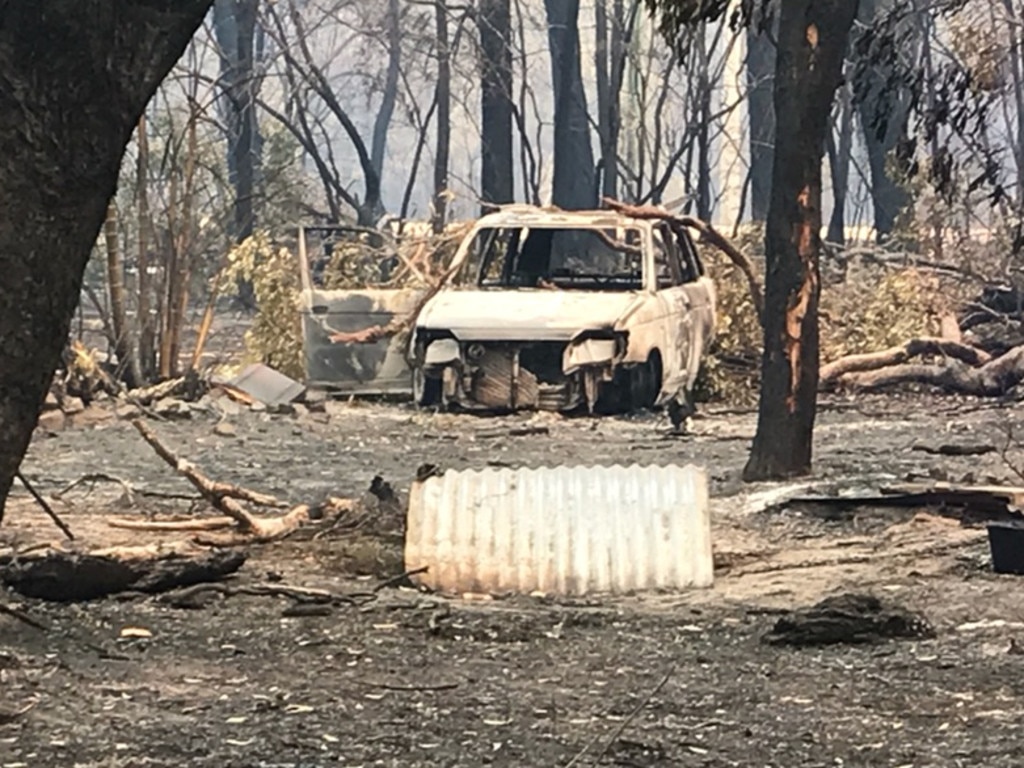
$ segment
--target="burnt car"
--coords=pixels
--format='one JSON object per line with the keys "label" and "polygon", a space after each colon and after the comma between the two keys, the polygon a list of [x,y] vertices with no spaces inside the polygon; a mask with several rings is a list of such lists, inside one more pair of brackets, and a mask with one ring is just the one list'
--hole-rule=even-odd
{"label": "burnt car", "polygon": [[611,211],[571,212],[527,206],[511,206],[480,218],[460,245],[445,283],[420,311],[410,339],[414,397],[421,406],[452,406],[467,410],[507,411],[521,409],[610,412],[670,405],[689,406],[700,360],[714,333],[716,293],[687,232],[676,233],[663,221],[630,218]]}

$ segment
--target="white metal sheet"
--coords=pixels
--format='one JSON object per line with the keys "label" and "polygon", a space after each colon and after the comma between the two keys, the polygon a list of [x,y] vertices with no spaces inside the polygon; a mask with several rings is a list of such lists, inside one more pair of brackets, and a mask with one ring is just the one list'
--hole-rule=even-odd
{"label": "white metal sheet", "polygon": [[712,586],[713,569],[707,475],[696,466],[616,466],[604,467],[563,467],[531,469],[488,469],[481,471],[450,471],[414,484],[411,494],[404,559],[408,570],[428,566],[428,572],[419,577],[423,584],[445,592],[543,592],[556,594],[621,593],[634,590],[677,589]]}

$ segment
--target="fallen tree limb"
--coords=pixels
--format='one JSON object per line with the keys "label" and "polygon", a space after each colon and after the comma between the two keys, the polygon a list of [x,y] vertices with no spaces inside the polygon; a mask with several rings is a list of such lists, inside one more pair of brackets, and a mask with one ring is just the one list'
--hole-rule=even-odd
{"label": "fallen tree limb", "polygon": [[1024,346],[1020,346],[980,367],[971,367],[957,360],[949,360],[941,364],[922,364],[910,363],[885,367],[874,371],[842,375],[837,381],[841,387],[856,391],[873,391],[899,384],[913,383],[933,386],[948,392],[983,397],[997,397],[1005,394],[1024,379]]}
{"label": "fallen tree limb", "polygon": [[759,318],[763,317],[764,309],[764,294],[763,287],[750,260],[710,223],[691,216],[677,216],[658,207],[646,205],[641,206],[624,203],[604,196],[603,203],[610,209],[636,219],[659,220],[664,221],[676,232],[682,229],[692,229],[698,232],[703,240],[723,253],[745,276],[751,298]]}
{"label": "fallen tree limb", "polygon": [[950,340],[930,337],[922,337],[909,340],[903,344],[878,352],[849,355],[823,366],[820,371],[819,378],[821,385],[827,385],[833,383],[846,374],[875,370],[904,363],[913,358],[925,355],[939,355],[957,360],[972,366],[980,366],[991,362],[992,358],[988,353],[967,345]]}
{"label": "fallen tree limb", "polygon": [[58,602],[68,602],[93,599],[128,590],[149,593],[158,593],[181,587],[209,581],[215,581],[238,570],[247,558],[243,553],[236,551],[207,551],[150,547],[121,547],[84,553],[49,550],[28,556],[19,556],[0,567],[0,581],[23,596]]}
{"label": "fallen tree limb", "polygon": [[214,546],[228,546],[247,543],[272,541],[285,537],[312,519],[310,506],[304,504],[293,507],[288,513],[276,518],[263,518],[254,516],[239,503],[238,499],[268,505],[285,506],[275,498],[233,485],[213,481],[189,462],[178,457],[162,444],[141,420],[132,421],[134,427],[159,456],[190,482],[210,504],[235,522],[238,529],[237,534],[222,537],[214,536],[195,539],[201,543]]}

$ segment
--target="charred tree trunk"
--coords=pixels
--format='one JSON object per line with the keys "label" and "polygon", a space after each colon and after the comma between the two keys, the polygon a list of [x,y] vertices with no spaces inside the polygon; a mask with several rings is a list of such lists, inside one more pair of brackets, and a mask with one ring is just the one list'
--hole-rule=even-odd
{"label": "charred tree trunk", "polygon": [[481,121],[481,196],[485,212],[494,205],[512,202],[514,198],[513,151],[512,132],[513,128],[512,71],[511,46],[511,13],[509,0],[481,0],[478,14],[479,26],[482,86]]}
{"label": "charred tree trunk", "polygon": [[[389,130],[397,99],[401,62],[401,36],[400,9],[398,0],[387,0],[387,10],[385,18],[386,35],[388,52],[388,62],[380,107],[375,118],[371,143],[371,163],[378,179],[382,177]],[[384,212],[378,195],[376,215]]]}
{"label": "charred tree trunk", "polygon": [[[909,202],[908,194],[894,178],[890,161],[893,152],[907,137],[911,106],[911,96],[909,86],[895,82],[891,70],[897,64],[878,56],[875,60],[861,64],[859,81],[856,85],[858,111],[868,156],[870,187],[874,216],[874,224],[878,240],[883,241],[892,233],[899,213]],[[865,25],[871,25],[879,11],[877,0],[861,0],[860,17]]]}
{"label": "charred tree trunk", "polygon": [[835,132],[830,130],[828,141],[828,152],[834,202],[826,238],[828,242],[843,245],[845,241],[846,220],[845,215],[853,139],[853,118],[852,95],[850,88],[844,86],[841,91],[837,117],[838,141],[835,136]]}
{"label": "charred tree trunk", "polygon": [[447,204],[448,200],[451,122],[451,53],[449,45],[448,22],[448,10],[445,0],[439,0],[435,7],[436,42],[438,62],[437,81],[435,89],[435,100],[437,107],[437,123],[435,157],[433,180],[433,194],[432,229],[435,233],[443,232],[447,219]]}
{"label": "charred tree trunk", "polygon": [[785,0],[781,11],[774,100],[777,124],[772,193],[766,232],[766,303],[764,321],[765,350],[763,355],[758,427],[743,478],[749,481],[796,476],[810,471],[819,373],[818,305],[820,292],[819,267],[821,212],[821,162],[830,123],[831,106],[841,79],[844,57],[857,8],[851,0]]}
{"label": "charred tree trunk", "polygon": [[154,379],[157,371],[156,354],[156,333],[151,310],[153,306],[152,293],[152,280],[149,273],[151,238],[151,227],[149,200],[149,151],[147,122],[144,113],[138,121],[137,131],[136,186],[135,192],[137,211],[138,248],[137,259],[137,302],[138,324],[137,351],[140,361],[141,380],[148,383]]}
{"label": "charred tree trunk", "polygon": [[116,186],[122,154],[149,97],[184,49],[210,4],[207,0],[52,0],[46,3],[3,3],[0,9],[0,141],[5,149],[0,165],[0,275],[0,470],[0,516],[14,477],[29,442],[48,385],[65,343],[82,284],[83,272]]}
{"label": "charred tree trunk", "polygon": [[775,114],[773,100],[773,83],[775,64],[775,45],[766,30],[759,29],[764,25],[752,24],[747,33],[747,66],[750,155],[750,209],[753,220],[763,223],[767,218],[770,200],[775,133]]}
{"label": "charred tree trunk", "polygon": [[595,4],[595,55],[598,107],[598,129],[600,144],[601,193],[603,197],[616,198],[619,178],[619,165],[618,150],[621,127],[620,110],[620,97],[624,72],[626,22],[624,0],[613,0],[611,19],[607,12],[607,0],[598,0]]}
{"label": "charred tree trunk", "polygon": [[545,0],[552,71],[554,98],[554,163],[552,200],[554,205],[568,210],[595,209],[597,202],[597,191],[594,159],[586,97],[582,81],[578,19],[580,0]]}
{"label": "charred tree trunk", "polygon": [[136,352],[135,338],[130,330],[127,318],[127,307],[124,260],[120,242],[117,203],[111,199],[108,208],[104,229],[106,252],[107,280],[110,303],[110,312],[114,338],[113,342],[122,376],[130,389],[143,385],[140,362]]}
{"label": "charred tree trunk", "polygon": [[[214,0],[213,29],[218,41],[223,97],[220,101],[222,117],[227,127],[228,146],[227,157],[229,181],[234,191],[233,216],[230,230],[234,242],[241,242],[252,235],[255,227],[255,204],[257,177],[262,163],[262,139],[259,128],[256,106],[259,83],[256,66],[257,52],[256,48],[258,0]],[[238,283],[238,299],[245,308],[256,308],[252,284],[243,280]]]}

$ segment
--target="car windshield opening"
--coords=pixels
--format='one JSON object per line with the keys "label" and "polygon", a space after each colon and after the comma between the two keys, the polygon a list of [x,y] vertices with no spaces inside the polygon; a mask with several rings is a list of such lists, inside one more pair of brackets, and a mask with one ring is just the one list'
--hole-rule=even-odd
{"label": "car windshield opening", "polygon": [[479,230],[471,244],[466,278],[483,288],[505,288],[516,287],[579,290],[618,291],[637,290],[642,287],[642,242],[640,229],[632,228],[581,228],[504,227]]}

